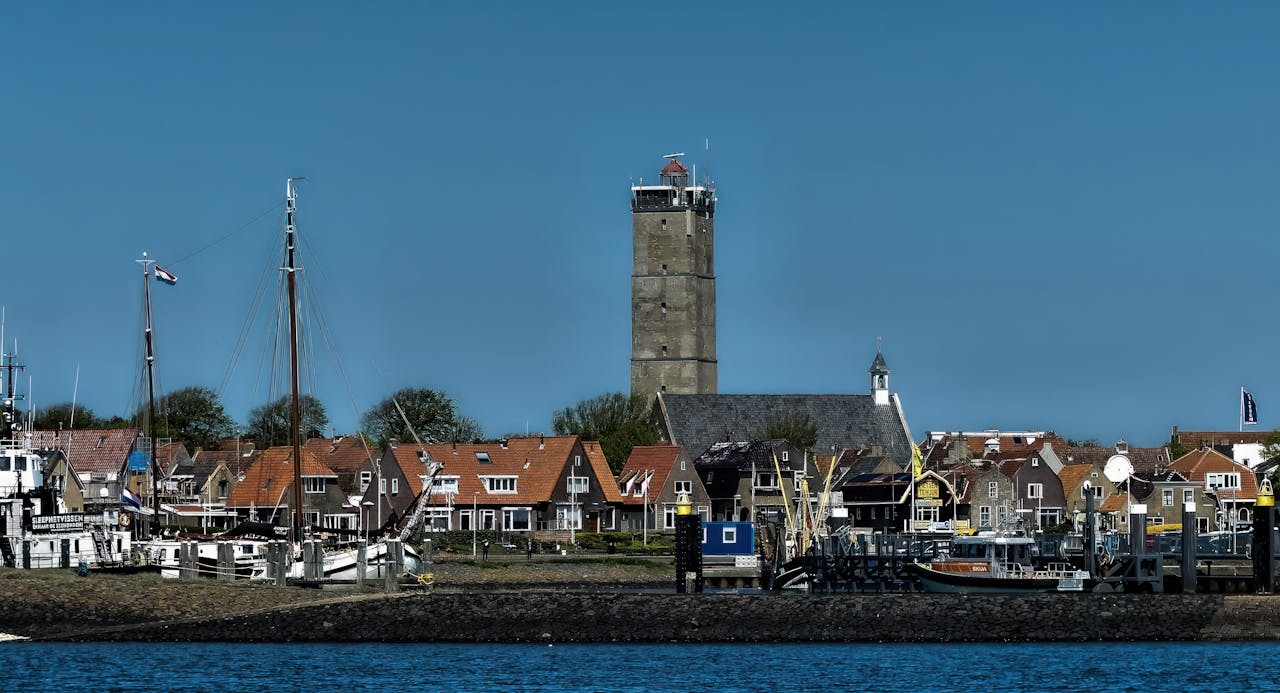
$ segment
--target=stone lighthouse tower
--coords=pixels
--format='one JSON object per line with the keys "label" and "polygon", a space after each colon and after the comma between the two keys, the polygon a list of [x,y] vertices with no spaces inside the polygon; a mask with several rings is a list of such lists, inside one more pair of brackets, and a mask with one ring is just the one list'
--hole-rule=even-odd
{"label": "stone lighthouse tower", "polygon": [[716,197],[713,183],[699,184],[682,163],[679,154],[668,155],[657,185],[645,185],[643,179],[631,189],[633,240],[631,393],[713,394],[717,392],[716,307],[714,263],[714,221]]}

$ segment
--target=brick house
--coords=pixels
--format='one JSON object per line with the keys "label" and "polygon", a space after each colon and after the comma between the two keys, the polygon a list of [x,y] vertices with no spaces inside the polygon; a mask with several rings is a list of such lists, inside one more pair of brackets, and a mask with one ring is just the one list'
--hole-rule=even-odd
{"label": "brick house", "polygon": [[632,451],[618,478],[623,505],[619,530],[635,532],[647,530],[651,532],[673,532],[675,527],[676,504],[681,493],[688,493],[694,509],[706,521],[711,520],[711,500],[696,467],[682,447],[669,445],[636,446]]}
{"label": "brick house", "polygon": [[[293,487],[294,475],[293,452],[291,446],[276,446],[264,450],[243,472],[243,477],[227,498],[226,507],[235,510],[241,519],[270,523],[280,526],[290,526],[295,495]],[[356,530],[358,522],[358,508],[350,504],[347,495],[338,485],[338,475],[319,461],[315,454],[303,448],[301,472],[303,486],[302,511],[305,525],[317,527],[345,530]]]}

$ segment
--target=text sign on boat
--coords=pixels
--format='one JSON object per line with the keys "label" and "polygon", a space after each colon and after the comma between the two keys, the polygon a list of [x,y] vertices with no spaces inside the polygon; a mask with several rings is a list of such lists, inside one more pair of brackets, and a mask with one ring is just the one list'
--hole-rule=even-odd
{"label": "text sign on boat", "polygon": [[83,513],[71,513],[73,514],[50,515],[38,515],[31,518],[33,533],[59,533],[84,531],[85,521]]}

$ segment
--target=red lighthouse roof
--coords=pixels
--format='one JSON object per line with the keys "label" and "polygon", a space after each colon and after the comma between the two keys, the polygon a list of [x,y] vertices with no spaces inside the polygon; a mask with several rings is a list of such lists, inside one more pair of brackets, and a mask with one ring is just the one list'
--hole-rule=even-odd
{"label": "red lighthouse roof", "polygon": [[663,175],[671,175],[684,174],[688,172],[686,168],[676,159],[672,159],[660,172]]}

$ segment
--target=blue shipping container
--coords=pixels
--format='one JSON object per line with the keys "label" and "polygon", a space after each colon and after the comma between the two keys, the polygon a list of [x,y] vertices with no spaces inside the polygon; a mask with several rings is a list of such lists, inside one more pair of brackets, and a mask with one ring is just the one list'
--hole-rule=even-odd
{"label": "blue shipping container", "polygon": [[703,531],[702,550],[704,556],[726,556],[755,555],[753,524],[749,522],[702,522]]}

